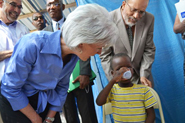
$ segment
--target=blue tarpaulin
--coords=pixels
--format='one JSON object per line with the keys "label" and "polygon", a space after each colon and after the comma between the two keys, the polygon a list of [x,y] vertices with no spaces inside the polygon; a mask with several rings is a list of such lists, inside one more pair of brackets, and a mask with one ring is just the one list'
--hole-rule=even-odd
{"label": "blue tarpaulin", "polygon": [[[181,39],[181,35],[173,33],[173,27],[175,19],[176,13],[177,13],[174,4],[178,2],[178,0],[150,0],[149,4],[147,8],[147,11],[153,14],[155,18],[154,29],[154,41],[156,48],[156,53],[154,62],[152,68],[152,72],[154,80],[154,88],[159,95],[162,103],[163,110],[166,123],[185,123],[185,118],[184,114],[185,110],[185,104],[184,81],[184,73],[183,69],[184,55],[184,40]],[[98,54],[92,60],[92,66],[98,76],[95,84],[93,87],[94,95],[95,100],[100,90],[105,87],[108,82],[102,69],[100,60]],[[122,0],[77,0],[78,5],[81,5],[91,3],[96,3],[100,5],[105,7],[109,12],[117,8],[122,4]],[[99,123],[102,123],[102,108],[96,105],[96,110],[98,118]],[[156,118],[157,122],[160,122],[159,114],[156,110]]]}

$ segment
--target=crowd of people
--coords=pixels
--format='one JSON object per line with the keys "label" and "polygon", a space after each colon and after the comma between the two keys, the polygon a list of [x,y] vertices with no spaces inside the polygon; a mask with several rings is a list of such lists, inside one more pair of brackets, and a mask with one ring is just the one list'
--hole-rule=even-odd
{"label": "crowd of people", "polygon": [[[155,56],[155,46],[153,41],[154,21],[154,16],[146,11],[149,0],[124,0],[119,8],[109,13],[105,8],[95,4],[90,4],[79,6],[65,18],[62,11],[66,8],[61,0],[46,0],[46,9],[51,19],[48,23],[41,12],[37,12],[32,15],[32,23],[35,27],[37,31],[30,33],[27,27],[17,21],[22,9],[22,0],[0,0],[0,32],[1,36],[0,47],[0,113],[4,123],[62,123],[59,113],[63,111],[67,123],[79,123],[78,110],[81,117],[82,123],[98,123],[95,108],[92,89],[91,87],[94,83],[90,82],[91,72],[90,57],[99,54],[101,60],[101,64],[109,82],[107,86],[101,91],[96,100],[96,104],[100,106],[110,101],[113,106],[113,114],[114,122],[138,122],[153,123],[155,119],[155,114],[153,106],[157,103],[147,86],[152,87],[154,86],[151,69]],[[69,79],[78,60],[80,64],[79,76],[73,80],[73,83],[80,82],[80,87],[68,93],[69,83]],[[184,21],[180,22],[177,15],[174,27],[174,32],[184,34]],[[129,72],[131,78],[124,78],[123,75],[125,72]]]}

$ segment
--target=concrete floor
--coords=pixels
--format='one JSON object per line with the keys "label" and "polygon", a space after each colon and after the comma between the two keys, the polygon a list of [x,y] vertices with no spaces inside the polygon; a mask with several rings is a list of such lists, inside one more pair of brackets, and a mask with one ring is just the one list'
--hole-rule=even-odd
{"label": "concrete floor", "polygon": [[0,123],[3,123],[1,118],[1,114],[0,117]]}
{"label": "concrete floor", "polygon": [[[66,121],[63,113],[62,112],[60,116],[61,116],[62,123],[66,123]],[[1,114],[0,116],[0,123],[4,123],[3,122],[1,118]]]}
{"label": "concrete floor", "polygon": [[62,122],[62,123],[66,123],[65,116],[64,118],[64,113],[61,113],[60,115]]}
{"label": "concrete floor", "polygon": [[[64,116],[64,113],[61,113],[60,115],[62,122],[63,123],[67,123]],[[78,111],[80,123],[82,123],[81,117],[79,113]],[[0,123],[1,123],[1,122],[0,121]]]}

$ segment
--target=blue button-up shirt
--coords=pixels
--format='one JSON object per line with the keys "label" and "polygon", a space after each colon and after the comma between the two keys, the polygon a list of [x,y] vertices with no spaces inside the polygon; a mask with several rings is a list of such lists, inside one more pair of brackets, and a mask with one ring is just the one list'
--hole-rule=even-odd
{"label": "blue button-up shirt", "polygon": [[67,95],[67,91],[69,86],[69,79],[72,72],[78,59],[77,55],[72,55],[70,60],[64,67],[63,64],[61,48],[60,39],[61,31],[51,32],[41,31],[39,32],[34,32],[22,37],[16,45],[12,56],[10,60],[7,68],[3,77],[1,87],[1,92],[7,99],[10,103],[14,111],[19,110],[27,106],[29,102],[28,97],[33,95],[39,92],[37,111],[39,113],[43,112],[46,106],[47,102],[51,104],[50,109],[56,111],[61,111]]}

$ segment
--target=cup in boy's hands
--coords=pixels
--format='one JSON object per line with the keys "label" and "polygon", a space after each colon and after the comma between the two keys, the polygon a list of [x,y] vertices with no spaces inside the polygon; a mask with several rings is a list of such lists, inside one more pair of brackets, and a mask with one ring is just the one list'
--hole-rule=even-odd
{"label": "cup in boy's hands", "polygon": [[132,74],[130,70],[129,70],[125,72],[124,72],[122,77],[125,79],[130,79],[132,76]]}
{"label": "cup in boy's hands", "polygon": [[117,82],[130,79],[132,77],[132,73],[130,69],[126,67],[124,67],[120,68],[117,72],[116,70],[116,74],[113,75],[116,82]]}

